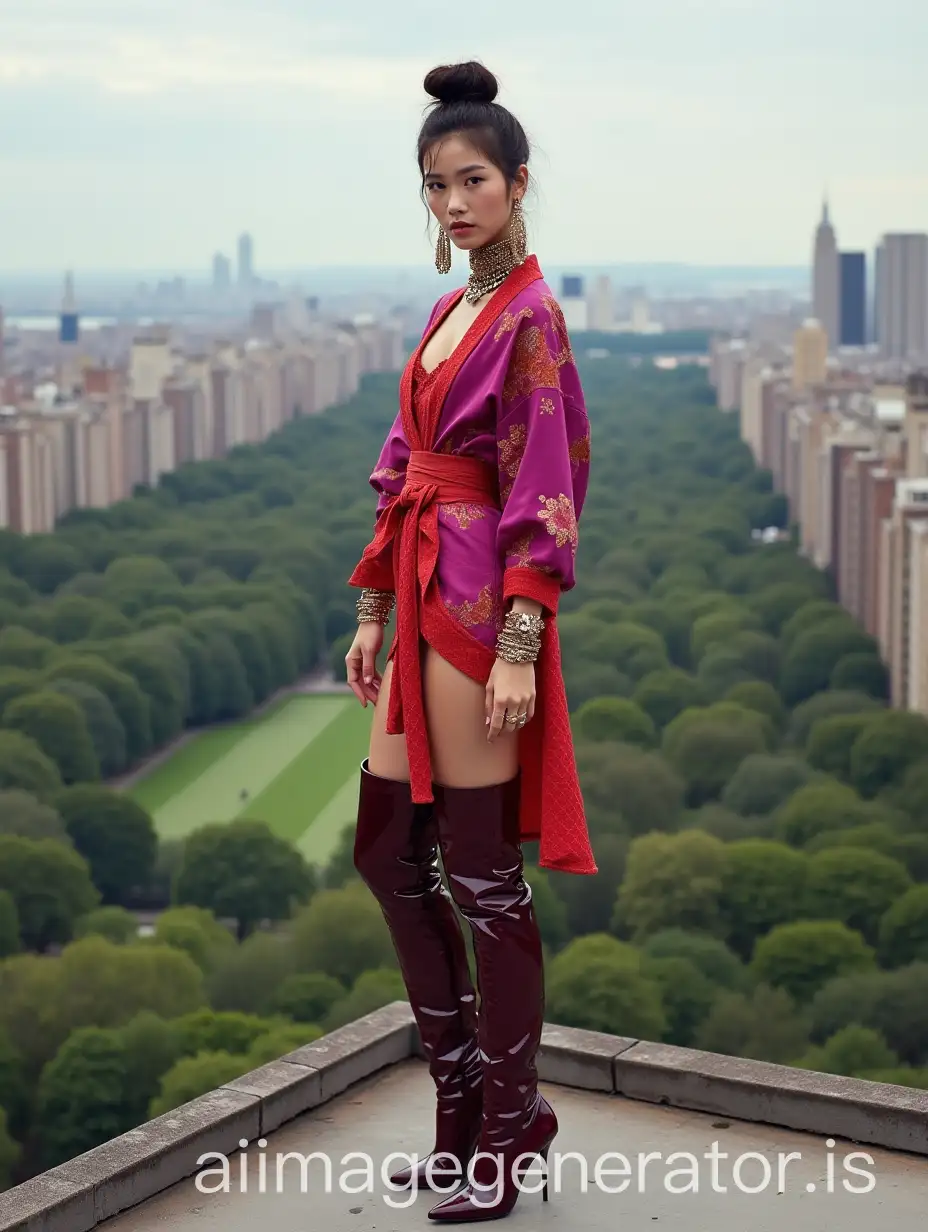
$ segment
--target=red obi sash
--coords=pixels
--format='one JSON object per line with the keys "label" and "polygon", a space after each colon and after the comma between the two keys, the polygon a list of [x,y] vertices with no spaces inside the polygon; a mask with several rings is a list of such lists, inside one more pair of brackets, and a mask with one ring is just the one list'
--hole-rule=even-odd
{"label": "red obi sash", "polygon": [[[421,674],[421,638],[462,673],[485,685],[496,660],[495,650],[483,644],[450,614],[439,593],[437,570],[439,547],[438,511],[440,503],[479,503],[499,508],[498,475],[490,466],[475,458],[412,450],[407,466],[404,489],[382,516],[376,539],[384,543],[392,539],[398,625],[389,656],[395,663],[386,724],[389,734],[405,734],[413,801],[422,804],[434,800],[431,762]],[[536,665],[536,712],[531,722],[518,732],[521,781],[520,833],[523,840],[540,840],[539,863],[544,867],[577,873],[597,872],[587,835],[583,803],[576,771],[555,617],[545,621],[540,659]]]}
{"label": "red obi sash", "polygon": [[466,634],[466,639],[485,649],[467,630],[459,627],[445,608],[438,590],[437,565],[439,549],[438,504],[460,502],[499,506],[496,472],[479,459],[414,450],[409,454],[403,491],[384,516],[395,524],[384,528],[385,535],[393,534],[394,570],[397,603],[396,636],[390,652],[395,661],[394,678],[396,687],[391,688],[386,730],[394,735],[405,732],[414,802],[427,802],[433,800],[431,766],[421,678],[420,637],[437,633],[443,646],[448,647],[448,625],[455,628],[455,640]]}

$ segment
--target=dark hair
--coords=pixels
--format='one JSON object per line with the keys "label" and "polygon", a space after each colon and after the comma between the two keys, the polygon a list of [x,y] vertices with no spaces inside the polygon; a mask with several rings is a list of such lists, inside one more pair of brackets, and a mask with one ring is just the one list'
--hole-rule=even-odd
{"label": "dark hair", "polygon": [[511,112],[495,101],[498,91],[498,80],[485,66],[474,60],[462,63],[433,68],[424,78],[424,89],[435,100],[424,120],[418,138],[418,164],[424,179],[426,172],[424,164],[428,149],[437,141],[455,132],[465,133],[493,164],[497,166],[511,185],[520,166],[527,164],[530,152],[529,141],[521,124]]}

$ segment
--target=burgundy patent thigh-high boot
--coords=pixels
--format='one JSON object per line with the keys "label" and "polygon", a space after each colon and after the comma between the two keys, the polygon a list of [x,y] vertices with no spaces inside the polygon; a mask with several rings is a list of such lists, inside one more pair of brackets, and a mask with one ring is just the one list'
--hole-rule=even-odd
{"label": "burgundy patent thigh-high boot", "polygon": [[370,773],[366,759],[362,764],[354,860],[356,869],[377,899],[389,929],[437,1095],[435,1142],[431,1153],[390,1176],[393,1184],[446,1191],[464,1176],[474,1150],[481,1123],[482,1077],[477,1040],[476,997],[468,965],[465,941],[451,900],[442,883],[438,863],[437,827],[432,804],[413,805],[409,783],[386,779]]}
{"label": "burgundy patent thigh-high boot", "polygon": [[[443,862],[451,895],[473,931],[479,995],[478,1030],[483,1077],[483,1117],[477,1153],[469,1165],[468,1183],[429,1211],[430,1219],[451,1222],[471,1222],[502,1217],[510,1212],[521,1192],[518,1180],[538,1156],[544,1161],[558,1127],[555,1112],[537,1089],[536,1055],[541,1041],[545,1005],[542,946],[530,888],[525,881],[519,831],[519,776],[507,783],[482,788],[436,788],[435,804]],[[547,1200],[547,1178],[542,1192]]]}

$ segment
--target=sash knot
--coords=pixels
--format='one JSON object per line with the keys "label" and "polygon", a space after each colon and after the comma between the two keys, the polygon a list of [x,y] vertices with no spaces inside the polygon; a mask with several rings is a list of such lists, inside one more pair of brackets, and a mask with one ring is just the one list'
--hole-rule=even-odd
{"label": "sash knot", "polygon": [[421,677],[420,611],[438,585],[437,570],[439,543],[438,514],[439,504],[465,502],[499,506],[498,477],[494,468],[476,458],[416,450],[410,453],[403,489],[393,506],[400,523],[393,541],[397,604],[397,631],[393,688],[391,687],[386,730],[391,734],[405,734],[413,799],[420,804],[433,800],[430,755]]}

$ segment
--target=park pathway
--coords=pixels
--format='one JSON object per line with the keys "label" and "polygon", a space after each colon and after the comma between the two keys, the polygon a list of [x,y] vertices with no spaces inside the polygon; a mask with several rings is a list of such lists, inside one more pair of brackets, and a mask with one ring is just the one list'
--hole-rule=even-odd
{"label": "park pathway", "polygon": [[[114,791],[126,791],[171,759],[176,753],[191,741],[204,733],[223,729],[241,723],[243,719],[235,719],[220,723],[206,725],[186,731],[134,766],[130,771],[107,780],[105,785]],[[245,717],[249,721],[259,718],[288,697],[304,694],[323,694],[352,695],[347,683],[337,681],[328,669],[320,669],[277,691]]]}

